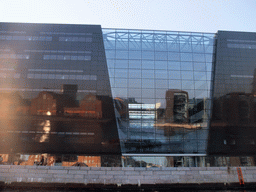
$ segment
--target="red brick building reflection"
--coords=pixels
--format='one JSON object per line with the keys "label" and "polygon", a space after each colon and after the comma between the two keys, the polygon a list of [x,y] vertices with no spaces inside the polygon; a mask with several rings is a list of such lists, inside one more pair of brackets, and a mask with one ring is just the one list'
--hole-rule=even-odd
{"label": "red brick building reflection", "polygon": [[33,165],[50,166],[54,166],[57,164],[63,166],[80,166],[97,167],[101,167],[101,157],[99,156],[66,156],[68,157],[62,156],[64,157],[48,154],[43,154],[25,155],[21,155],[17,154],[13,155],[7,154],[0,154],[2,158],[2,162],[0,162],[0,164],[5,164],[5,165],[9,164],[18,165],[27,165],[31,166]]}
{"label": "red brick building reflection", "polygon": [[92,94],[85,96],[80,102],[80,106],[78,107],[65,107],[64,110],[64,114],[68,115],[84,117],[94,118],[98,118],[98,119],[102,118],[102,101],[97,99],[96,95],[90,95]]}
{"label": "red brick building reflection", "polygon": [[185,91],[173,89],[171,89],[166,91],[166,110],[165,114],[166,122],[173,123],[188,123],[189,119],[188,102],[188,93]]}
{"label": "red brick building reflection", "polygon": [[250,124],[254,125],[255,121],[256,113],[256,100],[254,95],[250,93],[234,92],[223,96],[219,98],[214,101],[212,124],[213,127],[217,122],[217,124],[221,123],[223,124],[236,126],[240,124],[241,125]]}
{"label": "red brick building reflection", "polygon": [[98,118],[98,119],[102,118],[102,101],[98,99],[97,99],[96,95],[92,95],[92,94],[87,95],[81,100],[79,104],[77,104],[76,100],[75,100],[67,95],[44,91],[44,92],[39,93],[38,97],[34,99],[32,99],[31,104],[31,115],[59,115],[82,117],[94,118]]}
{"label": "red brick building reflection", "polygon": [[0,93],[0,117],[10,117],[18,115],[31,115],[35,116],[37,115],[60,116],[72,117],[93,118],[101,119],[104,118],[114,118],[114,111],[111,111],[113,104],[112,98],[108,96],[104,96],[91,94],[85,95],[83,99],[79,101],[76,98],[77,89],[77,85],[63,85],[61,92],[63,93],[58,93],[47,91],[43,91],[39,93],[37,97],[30,100],[24,99],[17,93]]}
{"label": "red brick building reflection", "polygon": [[31,115],[63,115],[64,113],[64,108],[67,106],[72,106],[76,107],[75,105],[75,101],[73,100],[69,97],[67,95],[59,94],[52,92],[51,92],[44,91],[39,93],[38,97],[31,100],[31,107],[30,109]]}

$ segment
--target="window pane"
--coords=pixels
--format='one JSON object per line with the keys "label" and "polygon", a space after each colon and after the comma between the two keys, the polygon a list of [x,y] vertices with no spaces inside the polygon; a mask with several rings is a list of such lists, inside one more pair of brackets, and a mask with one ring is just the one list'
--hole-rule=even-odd
{"label": "window pane", "polygon": [[155,89],[142,89],[142,98],[151,98],[151,99],[155,98]]}
{"label": "window pane", "polygon": [[193,80],[193,72],[187,71],[181,71],[182,79]]}
{"label": "window pane", "polygon": [[142,79],[142,88],[152,88],[153,90],[154,86],[154,80],[152,79]]}
{"label": "window pane", "polygon": [[194,70],[197,71],[205,71],[206,70],[205,63],[200,63],[194,62]]}
{"label": "window pane", "polygon": [[129,54],[129,59],[141,59],[141,51],[130,51]]}
{"label": "window pane", "polygon": [[168,52],[168,60],[179,61],[180,61],[180,53],[178,52]]}
{"label": "window pane", "polygon": [[182,89],[194,89],[194,82],[193,81],[189,81],[183,80],[182,83]]}
{"label": "window pane", "polygon": [[192,53],[181,53],[181,61],[192,61]]}
{"label": "window pane", "polygon": [[142,70],[142,78],[150,78],[150,79],[154,78],[154,70]]}
{"label": "window pane", "polygon": [[128,72],[127,70],[123,69],[115,69],[115,77],[126,78],[127,78]]}
{"label": "window pane", "polygon": [[154,52],[146,51],[142,51],[142,59],[149,60],[154,60]]}
{"label": "window pane", "polygon": [[155,70],[155,78],[158,79],[167,79],[167,70]]}
{"label": "window pane", "polygon": [[129,88],[141,88],[141,79],[129,79],[128,84],[129,82]]}
{"label": "window pane", "polygon": [[155,87],[157,88],[161,88],[168,89],[168,81],[166,80],[155,80]]}
{"label": "window pane", "polygon": [[181,79],[181,75],[180,71],[169,71],[169,79]]}
{"label": "window pane", "polygon": [[115,87],[120,87],[124,88],[127,87],[127,79],[125,79],[115,78]]}
{"label": "window pane", "polygon": [[199,62],[205,62],[205,55],[203,54],[195,54],[197,53],[193,54],[193,60]]}
{"label": "window pane", "polygon": [[134,70],[130,69],[129,72],[129,78],[141,78],[141,70]]}
{"label": "window pane", "polygon": [[167,52],[155,52],[155,60],[167,60]]}
{"label": "window pane", "polygon": [[207,79],[206,76],[206,72],[195,72],[194,75],[195,80],[206,80]]}
{"label": "window pane", "polygon": [[167,61],[155,61],[155,69],[162,69],[166,70],[167,68]]}
{"label": "window pane", "polygon": [[154,69],[154,61],[150,61],[142,60],[142,68],[145,69]]}
{"label": "window pane", "polygon": [[128,59],[128,51],[124,51],[118,50],[116,52],[116,58],[119,59]]}
{"label": "window pane", "polygon": [[180,62],[169,61],[168,64],[168,69],[171,70],[180,70]]}
{"label": "window pane", "polygon": [[115,67],[118,68],[126,68],[124,69],[128,68],[128,60],[115,60]]}
{"label": "window pane", "polygon": [[141,69],[141,60],[129,60],[129,68],[140,69]]}
{"label": "window pane", "polygon": [[186,70],[193,71],[193,63],[191,62],[181,62],[181,70]]}
{"label": "window pane", "polygon": [[181,86],[181,80],[169,80],[169,89],[182,89]]}

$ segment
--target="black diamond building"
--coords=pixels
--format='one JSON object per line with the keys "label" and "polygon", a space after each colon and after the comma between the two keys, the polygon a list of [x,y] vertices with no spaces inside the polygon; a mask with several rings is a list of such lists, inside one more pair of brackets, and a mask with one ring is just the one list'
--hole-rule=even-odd
{"label": "black diamond building", "polygon": [[[226,158],[228,164],[254,166],[256,112],[255,64],[256,58],[256,33],[221,31],[210,33],[118,29],[103,29],[98,25],[31,24],[27,23],[0,23],[0,153],[4,158],[3,163],[26,164],[36,163],[42,155],[49,161],[54,158],[54,165],[70,166],[76,163],[84,163],[90,166],[133,166],[137,167],[164,166],[221,166],[225,164],[221,159]],[[94,157],[101,160],[97,165],[91,164]]]}

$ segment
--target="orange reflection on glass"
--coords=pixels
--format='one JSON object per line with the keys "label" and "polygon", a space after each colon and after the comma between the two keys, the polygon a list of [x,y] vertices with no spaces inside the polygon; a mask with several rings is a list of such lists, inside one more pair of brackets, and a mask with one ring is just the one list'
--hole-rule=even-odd
{"label": "orange reflection on glass", "polygon": [[78,156],[77,160],[72,162],[73,161],[67,162],[69,161],[64,161],[62,162],[62,166],[75,166],[92,167],[101,167],[101,157],[99,156]]}
{"label": "orange reflection on glass", "polygon": [[42,136],[40,137],[40,141],[38,142],[47,142],[49,140],[49,136],[51,128],[50,120],[46,120],[44,123],[43,128],[43,132],[44,132]]}

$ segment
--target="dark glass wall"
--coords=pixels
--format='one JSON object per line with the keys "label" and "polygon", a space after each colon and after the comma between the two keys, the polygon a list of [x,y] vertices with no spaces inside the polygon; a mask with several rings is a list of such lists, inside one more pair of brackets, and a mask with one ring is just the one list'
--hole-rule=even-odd
{"label": "dark glass wall", "polygon": [[66,154],[120,154],[120,149],[109,79],[102,36],[101,27],[96,25],[66,25],[44,24],[34,24],[0,23],[0,137],[0,153],[43,153]]}
{"label": "dark glass wall", "polygon": [[256,89],[255,85],[256,65],[256,33],[219,31],[217,35],[216,48],[215,74],[213,94],[213,108],[210,131],[208,153],[211,155],[215,155],[244,156],[255,155],[256,149],[255,145],[256,129]]}

